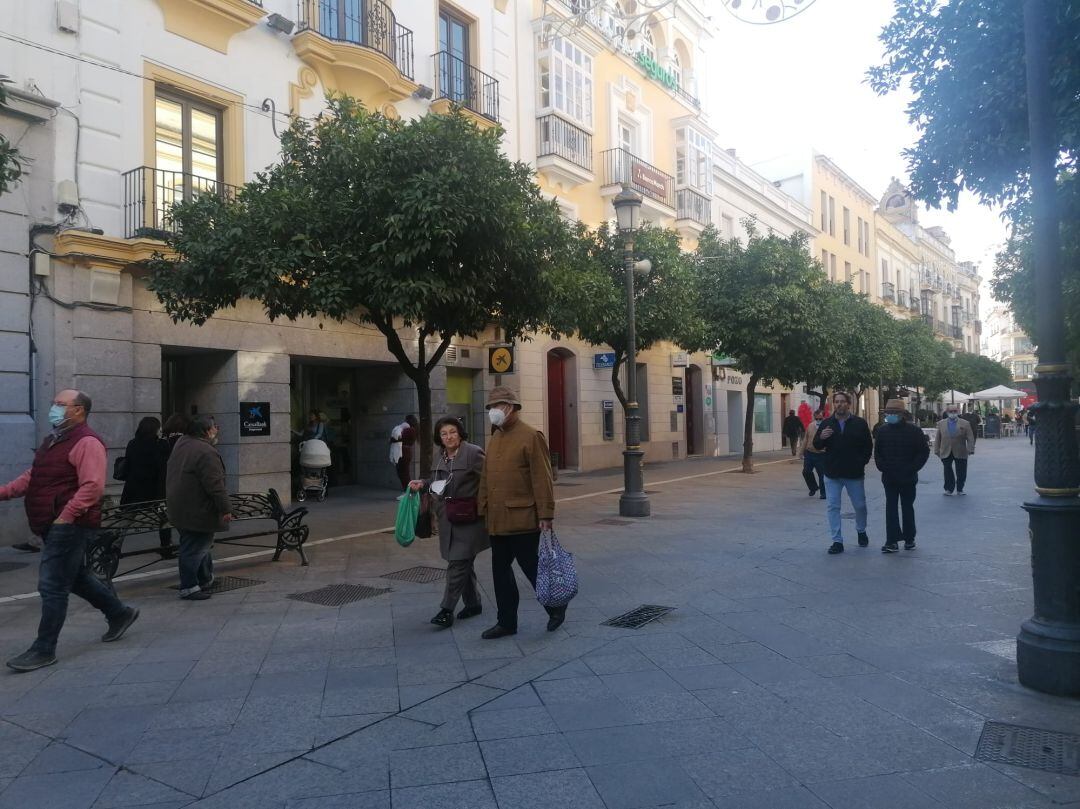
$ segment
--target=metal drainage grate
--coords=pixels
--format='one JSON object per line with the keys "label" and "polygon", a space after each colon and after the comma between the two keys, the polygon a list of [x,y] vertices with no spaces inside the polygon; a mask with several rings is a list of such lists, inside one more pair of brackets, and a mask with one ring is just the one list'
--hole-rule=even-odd
{"label": "metal drainage grate", "polygon": [[654,605],[644,605],[602,623],[601,625],[622,628],[636,629],[664,616],[676,608]]}
{"label": "metal drainage grate", "polygon": [[996,762],[1070,776],[1080,776],[1080,735],[1071,734],[998,722],[988,721],[984,726],[975,754],[977,760]]}
{"label": "metal drainage grate", "polygon": [[[258,585],[265,584],[265,581],[231,576],[221,576],[215,578],[212,585],[208,588],[203,588],[207,593],[215,594]],[[179,590],[179,585],[170,585],[170,589]]]}
{"label": "metal drainage grate", "polygon": [[425,584],[445,579],[446,573],[445,569],[423,566],[416,566],[388,574],[383,575],[382,578]]}
{"label": "metal drainage grate", "polygon": [[27,567],[28,563],[14,562],[0,562],[0,573],[10,572]]}
{"label": "metal drainage grate", "polygon": [[315,590],[287,595],[288,599],[326,606],[339,606],[379,596],[391,592],[391,588],[376,588],[363,585],[340,584],[326,586]]}
{"label": "metal drainage grate", "polygon": [[596,524],[614,526],[623,526],[632,525],[634,521],[614,518],[606,518],[596,521]]}

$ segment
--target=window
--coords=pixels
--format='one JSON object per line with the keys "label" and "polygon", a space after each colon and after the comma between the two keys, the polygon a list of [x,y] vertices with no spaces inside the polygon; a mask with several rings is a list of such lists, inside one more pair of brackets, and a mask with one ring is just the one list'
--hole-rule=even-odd
{"label": "window", "polygon": [[643,29],[640,41],[640,51],[655,61],[656,53],[655,42],[651,27],[647,25]]}
{"label": "window", "polygon": [[[888,280],[888,264],[887,260],[883,258],[881,261],[882,276],[883,280]],[[899,272],[898,277],[897,287],[899,287]]]}
{"label": "window", "polygon": [[468,106],[477,90],[472,87],[469,67],[470,61],[469,23],[445,8],[439,8],[439,86],[442,96]]}
{"label": "window", "polygon": [[557,37],[551,41],[548,51],[541,56],[539,64],[540,82],[540,107],[553,109],[575,122],[591,128],[593,121],[592,58],[568,39]]}
{"label": "window", "polygon": [[154,174],[155,196],[154,204],[158,212],[158,222],[164,225],[167,211],[177,202],[192,199],[202,193],[217,193],[223,178],[221,110],[184,96],[158,91],[155,97],[155,170]]}
{"label": "window", "polygon": [[734,218],[724,213],[721,218],[721,236],[726,239],[730,239],[734,238]]}
{"label": "window", "polygon": [[867,293],[867,285],[868,273],[860,268],[858,271],[859,285],[859,292],[864,294]]}
{"label": "window", "polygon": [[842,212],[843,222],[843,242],[846,246],[851,244],[850,235],[850,210],[846,207],[844,207]]}
{"label": "window", "polygon": [[827,195],[825,191],[820,191],[820,228],[823,233],[827,231]]}
{"label": "window", "polygon": [[821,252],[821,262],[823,271],[827,273],[828,271],[828,251],[823,249]]}
{"label": "window", "polygon": [[677,87],[681,88],[683,87],[682,78],[682,66],[680,58],[677,52],[674,52],[671,57],[669,69],[675,81]]}
{"label": "window", "polygon": [[863,235],[863,254],[868,257],[870,256],[870,228],[869,221],[862,221]]}
{"label": "window", "polygon": [[836,277],[837,273],[837,258],[835,254],[830,254],[830,280],[835,281],[838,279]]}
{"label": "window", "polygon": [[689,127],[677,129],[676,136],[676,184],[682,187],[692,187],[709,194],[712,189],[711,144],[708,138],[696,130]]}
{"label": "window", "polygon": [[828,226],[829,234],[835,237],[835,199],[829,195],[828,202],[829,217]]}
{"label": "window", "polygon": [[619,145],[625,151],[631,154],[637,154],[638,144],[638,128],[635,123],[624,118],[619,118]]}
{"label": "window", "polygon": [[863,237],[864,237],[863,226],[863,219],[859,217],[857,217],[857,224],[858,251],[862,254],[864,254]]}
{"label": "window", "polygon": [[844,280],[850,284],[852,280],[852,267],[850,262],[844,262]]}
{"label": "window", "polygon": [[772,394],[755,393],[754,404],[754,433],[767,433],[771,432],[772,420]]}

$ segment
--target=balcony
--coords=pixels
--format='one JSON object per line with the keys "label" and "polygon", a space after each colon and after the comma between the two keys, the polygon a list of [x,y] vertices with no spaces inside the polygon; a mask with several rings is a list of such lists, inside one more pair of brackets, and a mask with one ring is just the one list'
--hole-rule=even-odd
{"label": "balcony", "polygon": [[608,149],[602,153],[604,172],[604,185],[615,194],[622,185],[630,186],[643,195],[645,211],[655,217],[670,217],[674,215],[674,178],[665,172],[621,148]]}
{"label": "balcony", "polygon": [[676,220],[688,223],[691,230],[703,230],[711,221],[711,201],[709,197],[691,188],[682,188],[675,191],[676,205]]}
{"label": "balcony", "polygon": [[261,0],[156,0],[162,11],[165,30],[223,53],[228,53],[228,47],[233,36],[256,25],[265,14]]}
{"label": "balcony", "polygon": [[982,321],[979,319],[973,319],[973,325],[974,331],[977,335],[982,333]]}
{"label": "balcony", "polygon": [[499,84],[497,80],[460,58],[447,51],[439,51],[433,55],[435,83],[433,109],[443,112],[452,105],[460,107],[489,122],[497,124],[499,120]]}
{"label": "balcony", "polygon": [[592,134],[555,114],[549,114],[537,118],[537,169],[547,175],[554,182],[569,189],[593,180]]}
{"label": "balcony", "polygon": [[921,312],[921,299],[913,294],[912,293],[910,300],[910,309],[915,312]]}
{"label": "balcony", "polygon": [[908,296],[909,294],[907,290],[901,290],[903,289],[897,291],[897,303],[900,307],[907,308],[909,307]]}
{"label": "balcony", "polygon": [[896,298],[895,285],[890,282],[883,282],[882,287],[882,299],[892,303],[896,303]]}
{"label": "balcony", "polygon": [[298,33],[291,39],[297,55],[315,70],[323,84],[329,89],[341,91],[360,99],[370,108],[379,108],[382,104],[407,98],[418,87],[413,81],[414,71],[413,32],[398,23],[392,9],[380,0],[298,0]]}
{"label": "balcony", "polygon": [[171,213],[174,205],[182,201],[190,201],[209,193],[224,198],[233,198],[238,188],[218,181],[183,172],[164,170],[143,166],[124,173],[122,177],[124,193],[123,200],[124,238],[149,238],[162,240],[175,229]]}

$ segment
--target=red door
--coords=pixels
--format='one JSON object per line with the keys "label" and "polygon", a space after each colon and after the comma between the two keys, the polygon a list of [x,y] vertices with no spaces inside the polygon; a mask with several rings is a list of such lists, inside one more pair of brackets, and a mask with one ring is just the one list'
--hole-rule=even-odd
{"label": "red door", "polygon": [[558,468],[566,468],[567,459],[566,448],[565,410],[565,358],[552,351],[547,354],[548,388],[548,403],[549,447],[552,453],[558,453]]}

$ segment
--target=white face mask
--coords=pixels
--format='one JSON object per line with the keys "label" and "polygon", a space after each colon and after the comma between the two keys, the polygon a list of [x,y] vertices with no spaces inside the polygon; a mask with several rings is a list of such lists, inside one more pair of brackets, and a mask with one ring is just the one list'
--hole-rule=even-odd
{"label": "white face mask", "polygon": [[952,420],[956,420],[957,419],[959,414],[955,412],[947,412],[947,417]]}
{"label": "white face mask", "polygon": [[432,482],[430,486],[430,491],[436,495],[441,496],[448,482],[447,478],[442,480],[437,480]]}
{"label": "white face mask", "polygon": [[491,424],[496,427],[499,427],[503,425],[506,419],[506,414],[501,408],[490,408],[487,412],[488,417]]}

